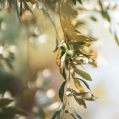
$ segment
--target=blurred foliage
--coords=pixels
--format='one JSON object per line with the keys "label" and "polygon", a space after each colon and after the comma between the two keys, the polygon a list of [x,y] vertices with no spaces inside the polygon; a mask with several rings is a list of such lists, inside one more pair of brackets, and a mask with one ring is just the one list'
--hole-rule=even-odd
{"label": "blurred foliage", "polygon": [[[55,104],[59,107],[55,112],[52,119],[59,118],[63,118],[65,113],[69,113],[75,119],[83,119],[83,117],[75,111],[73,107],[68,103],[68,96],[73,96],[77,103],[85,108],[87,108],[85,101],[95,101],[97,98],[90,92],[91,90],[87,82],[88,81],[92,81],[91,76],[87,73],[77,67],[79,66],[83,67],[83,65],[88,64],[93,65],[91,66],[98,67],[95,61],[89,53],[84,49],[90,47],[91,43],[97,41],[91,34],[88,29],[85,29],[86,24],[86,20],[82,19],[77,19],[77,17],[82,15],[81,12],[83,10],[91,11],[88,9],[86,9],[83,5],[84,0],[51,0],[53,1],[45,0],[0,0],[0,9],[7,8],[12,13],[14,9],[17,11],[13,13],[17,15],[20,23],[25,25],[26,29],[27,37],[27,48],[29,48],[29,40],[32,44],[34,42],[33,39],[41,37],[40,40],[42,42],[46,42],[42,40],[42,29],[36,28],[37,24],[36,20],[40,12],[42,11],[43,15],[50,21],[53,26],[56,33],[56,48],[54,52],[58,51],[56,59],[56,63],[60,70],[60,72],[63,77],[65,81],[62,84],[59,90],[59,96],[61,100],[62,104],[59,106],[59,103],[53,103],[46,95],[47,88],[50,81],[49,79],[43,76],[43,73],[38,73],[38,76],[34,78],[29,67],[29,63],[27,60],[28,66],[28,71],[26,71],[30,76],[31,80],[27,80],[23,84],[23,77],[19,77],[14,75],[10,72],[13,68],[12,64],[15,60],[16,50],[17,49],[15,45],[6,45],[4,41],[6,36],[1,37],[1,41],[2,45],[0,47],[0,74],[1,72],[0,81],[0,92],[3,96],[8,89],[12,94],[18,101],[16,105],[23,107],[25,109],[24,105],[28,100],[34,104],[29,105],[27,102],[26,106],[30,105],[28,111],[32,114],[34,118],[39,118],[43,119],[50,118],[50,111],[56,109],[52,106]],[[103,14],[101,15],[108,21],[106,22],[111,22],[111,18],[109,14],[109,10],[116,10],[116,5],[112,7],[110,4],[108,6],[104,6],[103,2],[99,0],[100,9],[90,9]],[[24,115],[28,114],[21,109],[13,107],[5,107],[1,109],[1,114],[3,114],[3,118],[7,119],[6,113],[11,116],[11,119],[17,114]],[[1,17],[0,22],[1,34],[5,32],[7,25]],[[62,30],[62,36],[58,31],[56,24],[55,17],[58,16],[59,23]],[[70,81],[73,80],[74,84],[78,91],[76,91],[70,87]],[[99,21],[95,16],[86,17],[91,20],[95,22]],[[118,37],[117,35],[117,31],[114,31],[114,35],[117,43],[119,45]],[[32,23],[35,28],[35,32],[29,29],[32,25]],[[89,92],[85,92],[85,88],[83,87],[82,82],[89,90]],[[78,2],[80,6],[77,10],[74,5],[77,5]],[[66,109],[68,104],[72,111]],[[15,81],[16,78],[20,79],[22,80]],[[36,10],[36,11],[32,9],[32,5]],[[11,38],[11,33],[7,36]],[[31,12],[34,16],[30,15]],[[15,85],[17,87],[12,87]],[[16,94],[19,92],[21,94]]]}

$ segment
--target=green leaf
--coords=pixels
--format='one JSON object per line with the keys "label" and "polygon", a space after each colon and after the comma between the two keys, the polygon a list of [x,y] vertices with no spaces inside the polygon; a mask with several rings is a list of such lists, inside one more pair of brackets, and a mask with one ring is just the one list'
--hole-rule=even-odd
{"label": "green leaf", "polygon": [[84,119],[81,115],[76,112],[72,106],[68,103],[70,107],[75,114],[79,119]]}
{"label": "green leaf", "polygon": [[91,76],[87,73],[79,69],[75,68],[74,67],[74,71],[82,77],[87,80],[88,80],[92,81]]}
{"label": "green leaf", "polygon": [[17,0],[16,0],[16,4],[15,4],[18,17],[21,24],[22,24],[22,22],[19,12],[17,2]]}
{"label": "green leaf", "polygon": [[14,100],[6,98],[2,99],[0,99],[0,108],[7,106],[9,104],[14,101]]}
{"label": "green leaf", "polygon": [[57,36],[56,39],[56,47],[54,51],[55,53],[58,49],[59,43]]}
{"label": "green leaf", "polygon": [[28,116],[29,114],[25,111],[19,108],[15,107],[8,107],[6,108],[2,108],[2,113],[10,114],[11,115],[15,115],[20,114],[18,115]]}
{"label": "green leaf", "polygon": [[78,104],[82,106],[87,109],[87,107],[85,101],[77,98],[75,95],[74,97]]}
{"label": "green leaf", "polygon": [[26,0],[23,0],[23,2],[26,8],[35,16],[35,15],[31,9],[25,1]]}
{"label": "green leaf", "polygon": [[20,0],[20,17],[22,14],[22,0]]}
{"label": "green leaf", "polygon": [[84,80],[80,78],[74,76],[76,75],[72,75],[73,78],[76,79],[77,79],[83,82],[88,89],[90,90],[90,88],[88,84],[85,80]]}
{"label": "green leaf", "polygon": [[80,92],[85,92],[85,90],[83,86],[81,85],[80,81],[76,78],[74,78],[74,83],[77,89],[79,89]]}
{"label": "green leaf", "polygon": [[82,1],[80,0],[76,0],[81,4],[82,4]]}
{"label": "green leaf", "polygon": [[65,110],[65,113],[70,113],[71,115],[74,119],[78,119],[73,113],[68,110]]}
{"label": "green leaf", "polygon": [[76,5],[76,0],[72,0],[73,4]]}
{"label": "green leaf", "polygon": [[15,116],[10,114],[6,114],[0,113],[0,118],[3,119],[15,119]]}
{"label": "green leaf", "polygon": [[67,80],[67,77],[65,65],[64,64],[63,71],[62,73],[60,70],[60,72],[65,80]]}
{"label": "green leaf", "polygon": [[64,90],[65,85],[67,81],[64,81],[59,90],[59,96],[61,101],[63,102]]}
{"label": "green leaf", "polygon": [[62,103],[55,112],[52,118],[53,119],[54,119],[59,115],[62,110],[64,106],[64,104]]}

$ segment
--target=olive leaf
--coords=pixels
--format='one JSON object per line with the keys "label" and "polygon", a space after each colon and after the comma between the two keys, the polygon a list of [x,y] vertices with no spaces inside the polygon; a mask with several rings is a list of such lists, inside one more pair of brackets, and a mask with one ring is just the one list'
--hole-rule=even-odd
{"label": "olive leaf", "polygon": [[68,110],[65,110],[65,113],[70,113],[71,115],[74,119],[78,119],[73,113]]}
{"label": "olive leaf", "polygon": [[68,37],[70,37],[72,42],[89,42],[94,41],[94,40],[88,37],[81,34],[77,34],[79,35],[68,35]]}
{"label": "olive leaf", "polygon": [[55,119],[60,113],[63,109],[64,108],[64,104],[62,103],[55,112],[52,118],[53,119]]}
{"label": "olive leaf", "polygon": [[21,24],[22,24],[22,22],[19,12],[17,2],[17,0],[16,0],[16,4],[15,4],[18,17]]}
{"label": "olive leaf", "polygon": [[88,89],[90,90],[90,88],[87,82],[84,80],[80,78],[76,77],[73,75],[71,76],[75,79],[77,79],[83,82]]}
{"label": "olive leaf", "polygon": [[70,107],[75,114],[79,119],[84,119],[81,115],[76,112],[72,106],[68,103]]}
{"label": "olive leaf", "polygon": [[87,63],[95,67],[98,67],[96,63],[94,62],[89,62]]}
{"label": "olive leaf", "polygon": [[75,68],[74,67],[74,71],[82,77],[87,80],[88,80],[92,81],[91,76],[87,73],[79,69]]}
{"label": "olive leaf", "polygon": [[65,85],[67,81],[64,81],[61,86],[59,90],[59,96],[61,101],[63,102],[64,90]]}
{"label": "olive leaf", "polygon": [[82,4],[82,0],[76,0],[81,4]]}
{"label": "olive leaf", "polygon": [[75,95],[74,97],[78,104],[82,106],[87,109],[87,107],[85,101],[77,98]]}
{"label": "olive leaf", "polygon": [[86,42],[71,42],[72,46],[73,44],[73,49],[79,49],[80,48],[81,49],[85,47]]}
{"label": "olive leaf", "polygon": [[60,70],[60,72],[65,80],[67,80],[67,77],[65,65],[64,64],[63,71],[62,73]]}
{"label": "olive leaf", "polygon": [[31,9],[28,5],[25,0],[23,0],[23,2],[26,8],[35,16],[35,15]]}
{"label": "olive leaf", "polygon": [[57,36],[56,39],[56,47],[54,51],[55,53],[58,49],[59,43]]}
{"label": "olive leaf", "polygon": [[20,0],[20,17],[22,14],[22,0]]}
{"label": "olive leaf", "polygon": [[7,106],[9,104],[14,101],[14,100],[6,98],[2,99],[0,99],[0,108]]}
{"label": "olive leaf", "polygon": [[78,99],[90,101],[94,101],[99,97],[95,97],[92,93],[88,92],[84,92],[78,93],[79,92],[75,93],[74,91],[74,94],[76,97]]}
{"label": "olive leaf", "polygon": [[80,82],[76,77],[74,80],[74,83],[77,89],[79,89],[80,92],[85,92],[85,90],[83,86],[82,86]]}
{"label": "olive leaf", "polygon": [[2,113],[13,115],[17,115],[18,114],[24,116],[28,116],[29,114],[25,111],[19,108],[15,107],[6,107],[8,108],[3,108],[1,109]]}

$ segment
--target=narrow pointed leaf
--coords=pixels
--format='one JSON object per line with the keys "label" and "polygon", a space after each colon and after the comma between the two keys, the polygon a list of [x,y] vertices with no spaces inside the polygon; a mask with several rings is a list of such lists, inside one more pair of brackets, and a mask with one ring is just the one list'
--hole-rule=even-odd
{"label": "narrow pointed leaf", "polygon": [[67,80],[67,77],[65,65],[63,68],[63,72],[60,71],[60,72],[65,80]]}
{"label": "narrow pointed leaf", "polygon": [[0,108],[7,106],[9,104],[14,101],[14,100],[6,98],[2,99],[0,99]]}
{"label": "narrow pointed leaf", "polygon": [[58,49],[59,43],[57,36],[56,39],[56,47],[54,51],[55,53]]}
{"label": "narrow pointed leaf", "polygon": [[79,119],[84,119],[81,115],[76,112],[72,106],[68,103],[70,107],[75,114]]}
{"label": "narrow pointed leaf", "polygon": [[82,0],[76,0],[81,4],[82,4]]}
{"label": "narrow pointed leaf", "polygon": [[15,4],[18,17],[21,24],[22,24],[22,22],[19,12],[17,2],[17,0],[16,0],[16,4]]}
{"label": "narrow pointed leaf", "polygon": [[76,0],[72,0],[73,4],[76,5]]}
{"label": "narrow pointed leaf", "polygon": [[77,98],[75,95],[74,97],[78,104],[82,106],[87,109],[87,107],[85,101]]}
{"label": "narrow pointed leaf", "polygon": [[20,114],[18,115],[28,116],[29,114],[25,111],[19,108],[15,107],[9,107],[5,108],[2,108],[2,112],[8,114],[15,115]]}
{"label": "narrow pointed leaf", "polygon": [[67,81],[64,81],[59,90],[59,96],[61,101],[63,102],[64,90],[65,85]]}
{"label": "narrow pointed leaf", "polygon": [[23,2],[26,8],[35,16],[35,15],[31,9],[28,5],[25,0],[23,0]]}
{"label": "narrow pointed leaf", "polygon": [[74,67],[74,71],[82,77],[87,80],[88,80],[92,81],[91,76],[87,73],[79,69],[75,68]]}
{"label": "narrow pointed leaf", "polygon": [[80,82],[76,77],[74,80],[74,83],[77,89],[79,89],[80,92],[85,92],[85,90],[83,86],[82,86]]}
{"label": "narrow pointed leaf", "polygon": [[64,106],[64,104],[62,103],[55,112],[52,118],[53,119],[54,119],[59,115],[62,110]]}
{"label": "narrow pointed leaf", "polygon": [[20,0],[20,17],[22,14],[22,0]]}

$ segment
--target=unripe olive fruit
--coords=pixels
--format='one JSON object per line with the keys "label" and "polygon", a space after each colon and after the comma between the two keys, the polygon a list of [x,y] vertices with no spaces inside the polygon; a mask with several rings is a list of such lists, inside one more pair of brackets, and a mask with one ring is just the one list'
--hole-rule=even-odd
{"label": "unripe olive fruit", "polygon": [[75,54],[76,53],[72,50],[68,50],[66,53],[66,56],[69,57],[73,57]]}
{"label": "unripe olive fruit", "polygon": [[67,46],[66,43],[63,43],[61,47],[61,50],[65,52],[67,50]]}

